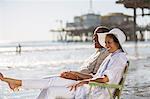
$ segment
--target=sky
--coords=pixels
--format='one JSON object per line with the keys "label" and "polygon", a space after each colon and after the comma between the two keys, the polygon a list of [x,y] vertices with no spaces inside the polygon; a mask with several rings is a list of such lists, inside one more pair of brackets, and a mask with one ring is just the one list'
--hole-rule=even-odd
{"label": "sky", "polygon": [[[55,34],[50,32],[49,30],[51,29],[55,29],[59,27],[60,27],[60,21],[62,20],[64,26],[66,22],[73,22],[73,17],[75,16],[79,16],[85,14],[89,12],[89,1],[91,0],[0,0],[0,42],[7,41],[35,41],[48,40],[52,40],[56,38]],[[133,15],[133,10],[131,9],[127,9],[122,5],[114,3],[118,0],[92,0],[93,2],[93,9],[94,13],[102,15],[106,15],[110,13],[117,12],[119,12],[130,15]],[[149,17],[138,17],[138,24],[143,25],[150,23],[150,21],[148,21]],[[142,13],[140,9],[138,9],[138,13]]]}

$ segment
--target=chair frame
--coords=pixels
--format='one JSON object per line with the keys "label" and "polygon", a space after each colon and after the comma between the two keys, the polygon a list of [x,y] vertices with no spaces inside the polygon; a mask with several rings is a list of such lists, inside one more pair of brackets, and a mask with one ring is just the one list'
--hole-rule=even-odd
{"label": "chair frame", "polygon": [[[121,93],[124,86],[124,84],[128,70],[129,65],[129,61],[128,60],[126,66],[122,75],[122,77],[119,83],[120,84],[110,84],[104,83],[90,82],[89,84],[91,88],[95,86],[104,87],[102,88],[107,88],[108,91],[110,96],[110,99],[116,99],[117,96],[117,99],[120,99]],[[113,88],[115,89],[114,93],[111,93],[110,89]],[[90,97],[90,93],[91,93],[90,91],[88,96]]]}

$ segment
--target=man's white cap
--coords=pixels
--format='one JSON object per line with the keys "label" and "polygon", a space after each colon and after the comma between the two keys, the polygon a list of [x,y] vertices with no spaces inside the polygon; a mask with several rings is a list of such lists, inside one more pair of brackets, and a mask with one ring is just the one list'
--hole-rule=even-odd
{"label": "man's white cap", "polygon": [[126,37],[123,31],[118,28],[114,28],[108,32],[104,33],[97,33],[98,37],[98,39],[99,43],[103,46],[105,46],[105,39],[107,34],[111,34],[115,35],[118,40],[121,46],[126,40]]}

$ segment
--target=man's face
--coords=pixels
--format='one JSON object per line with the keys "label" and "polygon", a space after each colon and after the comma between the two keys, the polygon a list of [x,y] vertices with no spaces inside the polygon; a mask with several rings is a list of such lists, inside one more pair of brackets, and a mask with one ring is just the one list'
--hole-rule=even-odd
{"label": "man's face", "polygon": [[93,36],[93,40],[95,47],[96,48],[100,48],[101,47],[98,40],[98,36],[97,33],[94,33]]}

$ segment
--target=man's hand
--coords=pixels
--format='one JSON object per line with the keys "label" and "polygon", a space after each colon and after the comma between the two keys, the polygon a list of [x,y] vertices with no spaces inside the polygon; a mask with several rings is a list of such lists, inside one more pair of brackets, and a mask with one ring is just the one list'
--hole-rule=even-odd
{"label": "man's hand", "polygon": [[68,71],[70,72],[64,72],[60,74],[60,77],[73,80],[78,80],[78,76],[73,73],[74,72]]}

